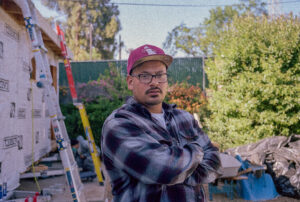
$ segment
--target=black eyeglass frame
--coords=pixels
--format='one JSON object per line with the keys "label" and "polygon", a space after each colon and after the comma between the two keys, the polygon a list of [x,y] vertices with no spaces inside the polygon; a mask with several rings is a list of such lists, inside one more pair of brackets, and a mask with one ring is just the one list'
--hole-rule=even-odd
{"label": "black eyeglass frame", "polygon": [[[133,74],[131,75],[130,76],[138,78],[141,83],[148,84],[152,82],[154,76],[156,80],[157,78],[157,76],[166,75],[167,77],[166,81],[157,81],[160,83],[166,83],[168,80],[168,76],[170,76],[166,73],[165,73],[153,74],[155,75],[144,73],[140,73],[142,74],[134,75]],[[148,82],[142,82],[140,77],[143,75],[150,75],[151,77],[150,81]]]}

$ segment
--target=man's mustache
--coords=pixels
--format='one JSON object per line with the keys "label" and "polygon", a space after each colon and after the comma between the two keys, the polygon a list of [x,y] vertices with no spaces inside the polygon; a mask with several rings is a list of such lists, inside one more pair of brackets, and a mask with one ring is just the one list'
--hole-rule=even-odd
{"label": "man's mustache", "polygon": [[151,88],[146,91],[146,94],[149,94],[151,92],[149,91],[155,90],[159,90],[160,93],[162,93],[162,90],[160,88],[156,87],[155,88]]}

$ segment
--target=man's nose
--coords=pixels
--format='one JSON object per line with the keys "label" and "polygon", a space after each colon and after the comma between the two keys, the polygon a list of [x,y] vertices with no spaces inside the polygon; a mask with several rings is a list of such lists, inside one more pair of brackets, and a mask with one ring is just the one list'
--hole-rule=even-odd
{"label": "man's nose", "polygon": [[151,81],[150,84],[151,85],[158,85],[159,83],[156,77],[157,76],[153,76]]}

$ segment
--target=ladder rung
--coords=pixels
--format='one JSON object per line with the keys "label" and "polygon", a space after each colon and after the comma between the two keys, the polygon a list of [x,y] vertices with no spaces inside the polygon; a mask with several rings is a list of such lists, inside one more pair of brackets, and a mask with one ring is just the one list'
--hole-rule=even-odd
{"label": "ladder rung", "polygon": [[72,162],[74,163],[72,164],[70,169],[72,169],[72,170],[76,168],[78,168],[77,163],[76,162]]}
{"label": "ladder rung", "polygon": [[84,190],[84,187],[82,183],[81,182],[78,188],[78,191],[81,192]]}
{"label": "ladder rung", "polygon": [[44,53],[47,53],[48,51],[43,44],[41,47],[40,45],[40,49],[44,51]]}
{"label": "ladder rung", "polygon": [[65,119],[65,116],[56,116],[58,117],[53,120],[57,120],[60,121]]}

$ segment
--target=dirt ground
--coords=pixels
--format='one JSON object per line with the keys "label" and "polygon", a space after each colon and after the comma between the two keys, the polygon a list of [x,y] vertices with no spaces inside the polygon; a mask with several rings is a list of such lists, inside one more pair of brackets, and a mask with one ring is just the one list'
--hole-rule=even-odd
{"label": "dirt ground", "polygon": [[[50,190],[52,194],[51,201],[56,202],[72,202],[72,200],[69,188],[66,182],[65,176],[58,176],[54,177],[51,177],[43,179],[43,178],[38,179],[39,186],[43,189]],[[84,193],[86,198],[88,202],[105,202],[104,195],[105,190],[104,186],[100,186],[96,179],[92,180],[94,181],[88,182],[83,182],[84,188]],[[23,179],[20,186],[17,190],[37,191],[37,185],[33,179]],[[243,202],[248,201],[242,199],[235,196],[234,200],[230,200],[225,194],[213,194],[213,202]],[[299,202],[299,200],[281,196],[277,198],[272,200],[267,201],[274,202]],[[207,196],[208,201],[208,187],[206,184],[205,189]]]}
{"label": "dirt ground", "polygon": [[[61,175],[59,176],[53,176],[45,178],[37,178],[38,186],[33,178],[21,179],[20,185],[16,190],[23,191],[31,191],[36,192],[39,190],[38,187],[39,184],[40,189],[48,193],[51,193],[51,201],[56,202],[73,202],[70,191],[65,175]],[[110,186],[100,186],[96,178],[91,181],[83,181],[84,190],[84,194],[87,202],[110,202],[109,200],[105,200],[110,194]],[[212,202],[243,202],[248,201],[242,199],[235,195],[233,201],[224,194],[214,194]],[[299,202],[300,200],[298,200],[291,198],[279,196],[278,198],[267,201],[274,202]],[[63,169],[61,162],[58,161],[51,164],[51,168],[56,170],[59,169]],[[208,190],[208,185],[204,185],[207,201],[209,201]],[[218,185],[222,187],[222,184]],[[104,171],[105,176],[107,175]]]}
{"label": "dirt ground", "polygon": [[[44,189],[51,193],[51,201],[56,202],[73,202],[69,188],[65,176],[53,176],[55,177],[43,178],[39,178],[38,181],[40,188],[40,189]],[[104,202],[104,187],[99,185],[99,184],[96,179],[91,182],[83,182],[84,188],[84,194],[88,202]],[[21,184],[17,190],[28,191],[38,191],[38,189],[34,179],[22,179],[20,183],[22,183]]]}

